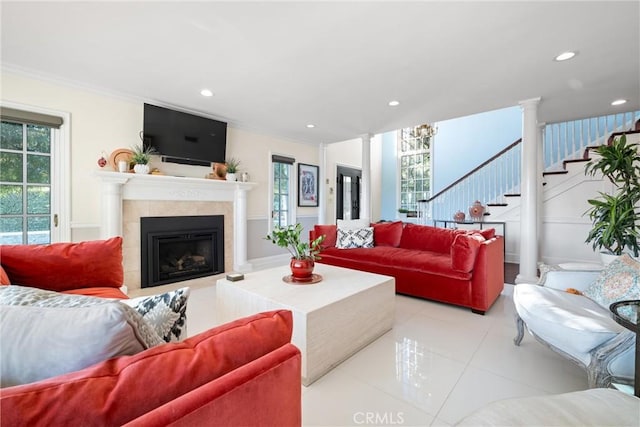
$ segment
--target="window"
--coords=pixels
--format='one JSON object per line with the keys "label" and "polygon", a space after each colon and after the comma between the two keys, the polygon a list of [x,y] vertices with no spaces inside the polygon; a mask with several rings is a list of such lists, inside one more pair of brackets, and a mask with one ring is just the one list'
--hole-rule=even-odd
{"label": "window", "polygon": [[58,117],[20,111],[2,107],[2,120],[0,124],[0,244],[39,244],[52,242],[52,218],[52,175],[53,165],[52,158],[53,146],[57,136],[57,129],[63,121]]}
{"label": "window", "polygon": [[398,154],[400,166],[400,208],[409,211],[418,211],[417,201],[430,198],[430,160],[431,156],[430,147],[435,131],[430,125],[424,125],[414,128],[404,128],[399,131],[399,135]]}
{"label": "window", "polygon": [[295,215],[293,211],[292,194],[293,184],[293,166],[295,159],[283,156],[276,155],[272,155],[272,183],[271,224],[271,230],[293,224],[295,221]]}

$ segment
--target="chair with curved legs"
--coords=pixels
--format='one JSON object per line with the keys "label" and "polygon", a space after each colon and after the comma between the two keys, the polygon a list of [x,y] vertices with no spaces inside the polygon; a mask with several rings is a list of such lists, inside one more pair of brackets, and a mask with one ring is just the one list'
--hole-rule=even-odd
{"label": "chair with curved legs", "polygon": [[612,382],[633,385],[635,356],[635,334],[616,323],[608,310],[589,298],[578,294],[567,292],[568,287],[582,292],[592,283],[596,281],[602,272],[593,267],[562,264],[554,267],[540,265],[541,277],[537,284],[519,284],[515,286],[513,297],[516,312],[517,336],[514,340],[515,345],[520,345],[526,329],[532,336],[552,350],[574,362],[586,370],[590,387],[609,387]]}

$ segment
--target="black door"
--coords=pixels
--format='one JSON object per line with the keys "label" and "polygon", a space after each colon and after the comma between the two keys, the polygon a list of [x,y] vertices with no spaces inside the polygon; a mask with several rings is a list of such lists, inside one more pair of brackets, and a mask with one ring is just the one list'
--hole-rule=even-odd
{"label": "black door", "polygon": [[360,219],[360,202],[361,176],[361,170],[339,166],[337,168],[337,205],[336,219]]}

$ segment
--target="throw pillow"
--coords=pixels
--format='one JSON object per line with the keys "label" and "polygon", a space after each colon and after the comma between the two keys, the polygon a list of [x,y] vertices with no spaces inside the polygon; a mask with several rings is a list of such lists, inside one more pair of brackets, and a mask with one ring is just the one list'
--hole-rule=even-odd
{"label": "throw pillow", "polygon": [[[26,287],[15,285],[0,288],[0,306],[23,306],[47,308],[83,308],[102,305],[108,302],[114,302],[114,300],[94,297],[79,295],[66,294],[34,288]],[[149,348],[164,342],[160,336],[150,324],[135,309],[128,307],[123,311],[127,321],[134,327],[136,335],[144,344],[145,348]],[[115,300],[119,302],[122,300]]]}
{"label": "throw pillow", "polygon": [[56,291],[62,291],[86,287],[113,287],[118,288],[122,286],[124,278],[122,262],[122,237],[115,237],[107,240],[88,241],[77,243],[57,243],[46,245],[3,245],[1,250],[2,264],[13,284],[27,286]]}
{"label": "throw pillow", "polygon": [[398,247],[402,236],[403,226],[402,221],[396,221],[394,222],[388,222],[371,224],[374,231],[374,242],[375,246],[383,246]]}
{"label": "throw pillow", "polygon": [[465,230],[456,230],[409,223],[404,226],[399,247],[406,249],[437,252],[443,254],[450,254],[454,239],[457,234],[464,234]]}
{"label": "throw pillow", "polygon": [[373,227],[365,227],[365,228],[350,230],[343,230],[338,228],[337,233],[337,247],[341,249],[358,248],[364,247],[365,248],[369,248],[373,247]]}
{"label": "throw pillow", "polygon": [[338,219],[337,222],[337,229],[348,230],[355,230],[364,228],[369,227],[370,222],[368,218],[363,218],[361,219],[348,220]]}
{"label": "throw pillow", "polygon": [[495,228],[490,228],[486,229],[476,230],[476,232],[480,233],[484,238],[484,239],[488,240],[494,237],[495,237],[496,233],[495,232]]}
{"label": "throw pillow", "polygon": [[337,239],[337,229],[336,225],[315,225],[314,228],[315,237],[319,237],[321,235],[325,235],[325,240],[320,244],[321,248],[335,247]]}
{"label": "throw pillow", "polygon": [[466,273],[472,271],[475,264],[476,257],[482,242],[486,240],[479,234],[474,233],[472,234],[459,234],[455,236],[454,241],[451,247],[451,258],[452,268],[457,271],[465,272]]}
{"label": "throw pillow", "polygon": [[610,305],[615,302],[623,300],[627,300],[640,299],[640,262],[636,261],[627,254],[623,254],[606,266],[597,279],[597,280],[584,290],[583,295],[587,296],[608,310]]}
{"label": "throw pillow", "polygon": [[[66,307],[60,302],[46,296],[28,295],[29,288],[7,286],[0,289],[2,304],[0,315],[2,326],[0,330],[0,386],[5,387],[29,383],[82,369],[111,358],[124,355],[132,355],[163,342],[135,310],[119,302],[111,300],[94,301],[90,296],[86,301],[73,301],[72,307]],[[65,294],[65,298],[79,298]],[[34,293],[45,292],[34,288]]]}
{"label": "throw pillow", "polygon": [[0,266],[0,285],[9,285],[12,283],[11,282],[6,272],[2,266]]}
{"label": "throw pillow", "polygon": [[147,322],[165,342],[176,342],[186,338],[187,333],[186,316],[187,303],[191,288],[185,287],[183,288],[158,295],[148,296],[122,300],[120,302],[134,308]]}

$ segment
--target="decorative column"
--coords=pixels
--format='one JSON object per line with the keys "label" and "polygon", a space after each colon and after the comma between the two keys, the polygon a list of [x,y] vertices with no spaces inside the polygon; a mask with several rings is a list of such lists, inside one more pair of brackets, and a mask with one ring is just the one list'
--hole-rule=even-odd
{"label": "decorative column", "polygon": [[365,218],[371,221],[371,163],[370,159],[371,155],[371,134],[366,134],[361,136],[362,144],[362,179],[360,203],[360,218]]}
{"label": "decorative column", "polygon": [[326,180],[327,175],[326,164],[326,144],[322,142],[319,146],[319,164],[320,162],[319,172],[318,205],[318,224],[326,224],[326,212],[327,204],[326,189],[327,185]]}
{"label": "decorative column", "polygon": [[543,207],[544,203],[544,179],[543,175],[544,169],[544,133],[546,125],[545,121],[538,124],[538,131],[536,144],[537,150],[537,188],[538,194],[536,219],[537,217],[537,242],[538,258],[541,258],[543,243],[543,221],[544,211]]}
{"label": "decorative column", "polygon": [[247,262],[247,190],[238,186],[236,188],[234,202],[234,250],[234,270],[239,271],[251,271],[252,265]]}
{"label": "decorative column", "polygon": [[101,226],[101,238],[104,239],[117,236],[122,236],[122,225],[123,221],[122,214],[122,193],[123,185],[130,179],[126,177],[122,177],[122,174],[111,174],[102,176],[102,205]]}
{"label": "decorative column", "polygon": [[520,237],[520,258],[519,273],[516,279],[516,283],[535,283],[537,279],[538,239],[538,221],[537,217],[538,207],[538,150],[537,143],[539,134],[537,120],[537,108],[541,98],[534,98],[520,102],[523,118],[521,169],[522,176],[521,180]]}

